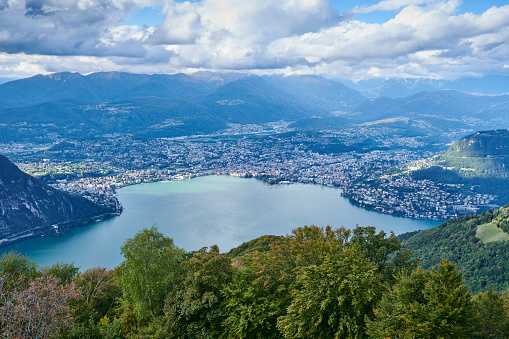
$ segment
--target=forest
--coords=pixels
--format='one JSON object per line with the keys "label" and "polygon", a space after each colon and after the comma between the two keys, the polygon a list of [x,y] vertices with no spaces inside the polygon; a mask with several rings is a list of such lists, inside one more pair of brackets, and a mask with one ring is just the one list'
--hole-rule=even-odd
{"label": "forest", "polygon": [[486,225],[492,225],[495,230],[502,234],[509,232],[509,204],[499,209],[486,211],[480,214],[467,215],[446,222],[436,227],[425,230],[403,234],[399,236],[404,248],[411,250],[414,258],[419,258],[421,267],[428,269],[439,264],[443,258],[457,264],[462,273],[467,286],[474,292],[484,291],[490,288],[505,290],[509,288],[509,241],[484,241],[477,230]]}
{"label": "forest", "polygon": [[431,167],[417,170],[411,173],[413,180],[427,180],[447,184],[464,185],[464,190],[482,194],[497,195],[497,203],[504,204],[509,200],[509,130],[493,130],[491,131],[483,131],[464,137],[452,145],[449,149],[434,160]]}
{"label": "forest", "polygon": [[40,267],[26,257],[12,251],[0,256],[0,335],[6,338],[499,338],[509,336],[509,296],[504,290],[488,289],[474,295],[464,281],[463,275],[454,264],[444,258],[436,267],[425,270],[394,234],[376,233],[375,227],[358,227],[354,229],[308,226],[297,228],[285,237],[266,236],[242,245],[226,254],[221,254],[217,245],[187,253],[153,226],[140,231],[121,246],[124,262],[112,269],[97,267],[84,270],[67,263],[58,263],[48,267]]}

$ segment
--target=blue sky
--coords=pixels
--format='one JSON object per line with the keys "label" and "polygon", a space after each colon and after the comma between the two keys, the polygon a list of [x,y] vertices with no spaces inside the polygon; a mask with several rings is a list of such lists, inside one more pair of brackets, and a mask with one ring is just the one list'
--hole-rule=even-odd
{"label": "blue sky", "polygon": [[316,74],[352,80],[403,78],[455,79],[491,75],[507,75],[509,71],[509,5],[507,1],[437,0],[384,0],[380,1],[326,0],[210,0],[192,1],[146,0],[0,0],[0,78],[14,78],[61,71],[93,72],[98,71],[122,71],[136,73],[190,73],[202,70],[225,72],[236,71],[257,73]]}
{"label": "blue sky", "polygon": [[[164,19],[164,15],[161,7],[146,7],[144,8],[136,9],[125,18],[124,22],[129,25],[137,25],[141,26],[145,25],[154,26],[160,24]],[[475,14],[481,14],[492,6],[503,6],[509,3],[505,0],[492,1],[472,0],[465,0],[458,9],[458,13],[462,13],[471,12]],[[344,13],[350,11],[357,6],[368,6],[376,4],[381,1],[375,1],[335,0],[331,0],[330,5],[341,13]],[[376,11],[371,13],[358,15],[356,19],[366,22],[375,23],[382,23],[394,17],[397,13],[397,11]],[[176,1],[181,3],[186,1]]]}

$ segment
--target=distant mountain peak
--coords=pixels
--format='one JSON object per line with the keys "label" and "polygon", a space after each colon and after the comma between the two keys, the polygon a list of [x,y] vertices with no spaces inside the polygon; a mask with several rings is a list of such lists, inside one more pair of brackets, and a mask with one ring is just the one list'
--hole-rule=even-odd
{"label": "distant mountain peak", "polygon": [[54,73],[42,75],[37,75],[31,78],[42,78],[54,80],[59,81],[63,81],[71,79],[78,79],[83,77],[84,76],[79,73],[75,72],[61,72],[57,73]]}
{"label": "distant mountain peak", "polygon": [[110,79],[118,79],[123,74],[130,74],[128,73],[123,73],[115,71],[112,71],[108,72],[98,72],[89,74],[87,77],[97,78]]}

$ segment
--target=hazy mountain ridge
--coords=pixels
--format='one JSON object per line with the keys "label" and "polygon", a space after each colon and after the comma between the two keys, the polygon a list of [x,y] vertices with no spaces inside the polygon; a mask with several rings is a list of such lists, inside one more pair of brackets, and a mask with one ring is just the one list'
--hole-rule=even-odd
{"label": "hazy mountain ridge", "polygon": [[228,121],[239,123],[263,123],[280,120],[295,120],[315,115],[325,116],[330,115],[325,111],[319,110],[310,106],[280,89],[273,86],[263,79],[256,76],[250,76],[229,83],[213,92],[203,101],[206,106],[217,115]]}
{"label": "hazy mountain ridge", "polygon": [[[505,125],[509,122],[505,114],[505,106],[509,101],[509,95],[487,96],[470,95],[462,92],[447,90],[441,90],[432,92],[423,92],[403,98],[393,99],[385,97],[367,100],[357,107],[352,119],[363,122],[374,121],[392,118],[404,117],[426,121],[436,126],[439,120],[442,127],[466,128],[473,125],[483,125],[488,129],[500,126],[501,120]],[[490,116],[486,116],[486,112],[491,112]]]}
{"label": "hazy mountain ridge", "polygon": [[225,85],[218,86],[211,82],[214,75],[205,80],[181,74],[173,75],[141,75],[111,72],[107,73],[96,73],[85,76],[75,73],[59,73],[46,76],[38,76],[5,84],[0,87],[0,98],[5,106],[26,106],[0,109],[0,142],[35,140],[41,142],[48,141],[47,135],[57,135],[61,137],[96,136],[108,133],[131,133],[138,136],[164,136],[169,137],[194,134],[210,133],[227,128],[227,123],[257,124],[285,120],[290,121],[313,116],[329,116],[328,112],[309,105],[257,76],[231,76]]}
{"label": "hazy mountain ridge", "polygon": [[295,75],[290,76],[275,75],[263,77],[272,85],[281,89],[302,100],[309,105],[321,110],[340,113],[349,111],[364,101],[366,97],[360,93],[346,86],[340,82],[317,76],[303,75],[299,76]]}
{"label": "hazy mountain ridge", "polygon": [[13,107],[23,107],[30,106],[44,102],[49,102],[63,100],[75,100],[92,103],[99,103],[107,101],[114,101],[134,97],[145,97],[174,98],[184,99],[206,95],[213,91],[213,86],[208,83],[184,74],[164,75],[153,75],[122,73],[118,72],[95,73],[85,76],[78,73],[63,72],[46,75],[38,75],[30,78],[9,82],[0,86],[0,98],[3,103],[0,108]]}
{"label": "hazy mountain ridge", "polygon": [[68,228],[89,223],[95,219],[102,219],[116,212],[108,208],[96,204],[84,198],[70,195],[50,187],[39,180],[23,172],[5,157],[0,154],[0,246],[13,242],[40,235],[65,233]]}
{"label": "hazy mountain ridge", "polygon": [[[460,130],[470,131],[509,127],[509,118],[506,113],[509,106],[509,95],[485,96],[446,90],[419,93],[406,97],[394,99],[388,98],[367,99],[361,94],[336,81],[316,76],[260,76],[246,74],[199,72],[193,75],[178,74],[170,75],[157,74],[151,75],[111,72],[86,75],[66,72],[37,76],[0,85],[0,142],[19,141],[47,142],[56,138],[74,137],[78,135],[99,136],[108,133],[131,133],[136,136],[154,135],[171,137],[215,132],[227,128],[227,123],[258,124],[283,120],[299,122],[292,127],[302,129],[339,128],[353,124],[373,124],[398,130],[402,135],[433,136]],[[309,119],[313,117],[328,118],[324,120]]]}
{"label": "hazy mountain ridge", "polygon": [[363,80],[356,83],[349,81],[345,81],[345,84],[369,97],[381,97],[400,98],[413,95],[423,91],[447,90],[453,90],[468,93],[482,93],[488,95],[497,95],[509,93],[509,76],[505,75],[486,75],[482,77],[470,77],[454,80],[443,80],[424,78],[411,78],[375,79]]}

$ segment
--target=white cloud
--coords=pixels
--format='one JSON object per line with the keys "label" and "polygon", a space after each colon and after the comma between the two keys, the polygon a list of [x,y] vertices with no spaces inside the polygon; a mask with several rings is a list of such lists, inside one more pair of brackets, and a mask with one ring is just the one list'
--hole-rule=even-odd
{"label": "white cloud", "polygon": [[377,11],[394,11],[410,5],[420,5],[433,2],[433,0],[386,0],[380,2],[377,4],[370,6],[360,5],[362,6],[356,6],[352,11],[352,13],[357,14],[363,14],[372,12]]}
{"label": "white cloud", "polygon": [[173,45],[194,43],[197,36],[196,30],[200,23],[200,16],[196,11],[196,6],[190,3],[184,3],[182,4],[173,4],[166,8],[166,15],[164,20],[155,30],[148,41],[148,43],[155,44],[162,44]]}
{"label": "white cloud", "polygon": [[[371,6],[358,6],[351,13],[367,13],[377,11],[398,11],[394,18],[382,24],[371,24],[342,17],[330,5],[329,0],[207,0],[178,3],[168,0],[10,0],[0,7],[0,75],[69,70],[84,72],[111,70],[154,73],[200,69],[290,73],[313,73],[348,77],[352,79],[375,77],[413,77],[452,78],[467,74],[496,73],[506,69],[509,50],[509,5],[491,8],[479,15],[468,13],[457,15],[460,0],[385,0]],[[126,26],[121,20],[130,13],[146,6],[161,8],[165,18],[160,25],[153,27]]]}

